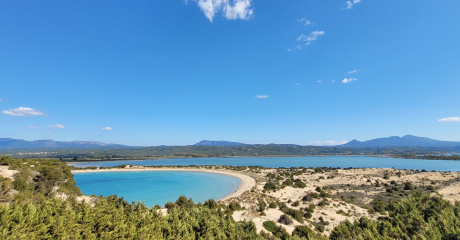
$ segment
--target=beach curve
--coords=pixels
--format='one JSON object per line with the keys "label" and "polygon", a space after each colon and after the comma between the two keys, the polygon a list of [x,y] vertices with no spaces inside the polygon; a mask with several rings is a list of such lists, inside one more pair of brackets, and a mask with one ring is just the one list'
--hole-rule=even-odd
{"label": "beach curve", "polygon": [[234,192],[229,194],[223,198],[215,200],[218,201],[224,201],[234,197],[237,197],[244,193],[244,192],[249,191],[256,185],[256,181],[253,177],[240,173],[228,170],[205,169],[197,168],[154,168],[142,167],[130,168],[129,166],[126,168],[96,169],[92,169],[72,170],[72,173],[109,172],[124,172],[147,171],[178,171],[197,172],[201,172],[219,174],[231,176],[240,179],[241,183],[238,189]]}

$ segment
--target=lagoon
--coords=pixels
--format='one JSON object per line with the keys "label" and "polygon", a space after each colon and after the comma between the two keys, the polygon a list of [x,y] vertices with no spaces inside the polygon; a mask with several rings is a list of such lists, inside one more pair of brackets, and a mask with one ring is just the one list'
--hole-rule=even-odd
{"label": "lagoon", "polygon": [[201,172],[171,171],[131,171],[129,172],[102,172],[74,173],[74,178],[78,186],[83,193],[87,195],[99,195],[108,196],[116,193],[118,197],[123,196],[125,200],[129,202],[136,201],[143,201],[149,208],[157,204],[161,206],[165,205],[169,201],[174,202],[179,196],[184,195],[188,198],[192,198],[195,203],[202,202],[212,198],[216,200],[220,199],[236,191],[241,186],[241,179],[227,175]]}

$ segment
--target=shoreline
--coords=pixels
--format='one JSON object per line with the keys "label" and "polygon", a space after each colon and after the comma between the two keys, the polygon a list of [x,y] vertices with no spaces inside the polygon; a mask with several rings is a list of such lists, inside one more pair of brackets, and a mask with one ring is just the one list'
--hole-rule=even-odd
{"label": "shoreline", "polygon": [[124,169],[108,169],[86,170],[71,170],[72,173],[84,173],[107,172],[125,172],[148,171],[174,171],[197,172],[204,172],[209,173],[220,174],[235,177],[240,179],[241,183],[239,187],[236,192],[230,193],[224,197],[215,201],[224,201],[234,197],[240,196],[242,194],[247,191],[250,191],[256,184],[256,180],[252,177],[244,174],[231,171],[227,170],[203,169],[196,168],[192,169],[188,168],[126,168]]}

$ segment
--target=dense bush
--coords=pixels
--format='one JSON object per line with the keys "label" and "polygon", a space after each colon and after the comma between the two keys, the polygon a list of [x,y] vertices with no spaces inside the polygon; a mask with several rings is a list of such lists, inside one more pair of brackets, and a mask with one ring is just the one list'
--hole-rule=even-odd
{"label": "dense bush", "polygon": [[270,232],[274,232],[276,227],[276,223],[272,221],[265,221],[264,223],[263,221],[263,226],[266,230]]}
{"label": "dense bush", "polygon": [[289,208],[283,203],[281,207],[280,208],[281,211],[286,214],[291,216],[300,223],[302,223],[304,222],[303,217],[303,212],[299,210],[291,209]]}
{"label": "dense bush", "polygon": [[306,184],[300,179],[296,179],[294,184],[293,187],[298,188],[305,188],[306,186]]}
{"label": "dense bush", "polygon": [[115,196],[98,199],[95,208],[83,203],[75,203],[71,204],[58,199],[47,199],[41,203],[35,203],[31,201],[21,202],[16,201],[9,205],[0,205],[0,239],[127,239],[251,239],[264,239],[256,233],[256,228],[254,222],[236,222],[231,218],[227,217],[205,207],[189,209],[181,207],[173,208],[169,214],[164,217],[156,211],[151,211],[141,203],[131,204]]}
{"label": "dense bush", "polygon": [[315,239],[326,239],[328,238],[323,235],[319,234],[316,233],[308,227],[306,226],[296,226],[292,234],[293,236],[297,236],[302,238],[303,239],[308,239],[306,240]]}
{"label": "dense bush", "polygon": [[277,190],[278,188],[276,184],[272,182],[267,182],[264,186],[264,190]]}
{"label": "dense bush", "polygon": [[241,210],[241,205],[239,203],[235,202],[231,202],[228,207],[230,211],[236,211]]}
{"label": "dense bush", "polygon": [[265,209],[267,205],[266,204],[264,201],[259,201],[259,205],[258,203],[260,211],[262,211],[262,213]]}
{"label": "dense bush", "polygon": [[207,199],[203,205],[204,206],[210,209],[215,209],[217,208],[217,204],[213,199],[209,199],[208,201]]}
{"label": "dense bush", "polygon": [[370,220],[364,217],[352,223],[346,221],[342,223],[334,229],[330,237],[332,239],[460,239],[460,203],[453,205],[438,197],[431,197],[425,193],[415,191],[410,196],[397,200],[392,200],[386,208],[388,212],[389,217],[381,218],[377,221]]}
{"label": "dense bush", "polygon": [[286,225],[289,225],[293,223],[293,221],[287,214],[283,214],[283,216],[282,214],[278,220],[278,222]]}

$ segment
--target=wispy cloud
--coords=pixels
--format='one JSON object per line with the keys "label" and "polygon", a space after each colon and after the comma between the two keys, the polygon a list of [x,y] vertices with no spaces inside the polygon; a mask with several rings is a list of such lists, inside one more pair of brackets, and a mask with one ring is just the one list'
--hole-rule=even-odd
{"label": "wispy cloud", "polygon": [[2,97],[1,99],[0,97],[0,102],[3,101]]}
{"label": "wispy cloud", "polygon": [[321,141],[313,141],[308,144],[308,145],[317,146],[330,146],[341,145],[347,143],[347,141],[323,141],[325,142]]}
{"label": "wispy cloud", "polygon": [[256,95],[255,98],[262,99],[268,98],[270,96],[268,95]]}
{"label": "wispy cloud", "polygon": [[353,81],[357,81],[359,79],[355,78],[344,78],[344,80],[342,80],[342,83],[349,83]]}
{"label": "wispy cloud", "polygon": [[295,83],[295,85],[300,85],[300,83]]}
{"label": "wispy cloud", "polygon": [[62,125],[59,124],[56,124],[48,126],[51,128],[58,129],[64,129],[66,128]]}
{"label": "wispy cloud", "polygon": [[321,80],[316,81],[319,83],[320,83],[324,82]]}
{"label": "wispy cloud", "polygon": [[20,108],[5,110],[0,113],[13,116],[44,116],[45,114],[39,111],[35,110],[31,108],[25,107],[18,107]]}
{"label": "wispy cloud", "polygon": [[460,117],[449,117],[447,118],[442,118],[437,121],[444,122],[460,122]]}
{"label": "wispy cloud", "polygon": [[298,21],[302,23],[303,23],[304,27],[305,26],[313,25],[315,23],[313,22],[312,22],[308,19],[305,17],[299,20]]}
{"label": "wispy cloud", "polygon": [[40,129],[40,127],[34,126],[30,127],[26,127],[26,128],[31,129]]}
{"label": "wispy cloud", "polygon": [[354,0],[352,1],[347,1],[346,4],[347,5],[346,9],[352,9],[353,5],[361,2],[361,0]]}
{"label": "wispy cloud", "polygon": [[355,69],[355,70],[350,71],[346,74],[350,74],[358,72],[360,70]]}
{"label": "wispy cloud", "polygon": [[330,81],[333,83],[336,81],[334,80]]}
{"label": "wispy cloud", "polygon": [[[312,41],[314,41],[318,39],[318,37],[323,35],[326,33],[323,31],[317,31],[319,30],[311,32],[308,36],[303,34],[296,38],[296,40],[302,42],[306,42],[302,45],[306,46],[310,45]],[[299,45],[297,45],[297,48],[301,49],[301,46]]]}
{"label": "wispy cloud", "polygon": [[202,11],[207,18],[212,22],[215,16],[219,12],[223,12],[224,17],[231,20],[240,19],[246,20],[250,19],[253,15],[252,0],[195,0]]}
{"label": "wispy cloud", "polygon": [[113,129],[110,127],[104,127],[100,129],[103,130],[111,131]]}

